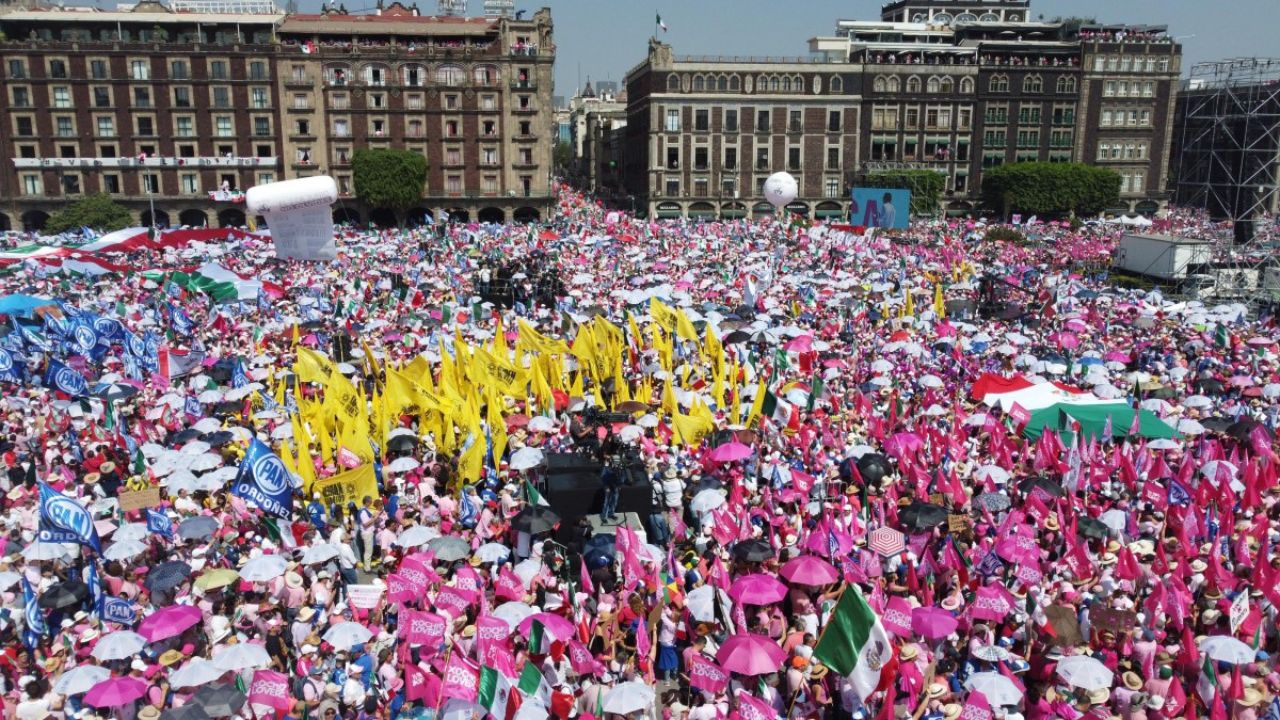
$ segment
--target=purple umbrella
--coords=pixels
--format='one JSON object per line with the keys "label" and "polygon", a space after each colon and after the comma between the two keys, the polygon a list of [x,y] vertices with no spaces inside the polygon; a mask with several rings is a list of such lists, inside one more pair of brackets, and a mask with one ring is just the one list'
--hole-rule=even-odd
{"label": "purple umbrella", "polygon": [[766,636],[747,633],[734,635],[728,638],[717,651],[716,660],[723,669],[745,675],[762,675],[777,671],[785,659],[787,654],[776,642]]}
{"label": "purple umbrella", "polygon": [[933,640],[949,636],[958,627],[958,621],[950,612],[938,607],[923,607],[913,609],[911,622],[913,631],[926,639]]}
{"label": "purple umbrella", "polygon": [[202,621],[202,611],[199,607],[180,605],[172,605],[159,610],[146,618],[140,623],[137,632],[149,642],[155,642],[177,636]]}
{"label": "purple umbrella", "polygon": [[147,690],[147,684],[140,680],[129,676],[123,676],[102,681],[92,687],[84,697],[84,703],[98,708],[119,707],[133,702],[144,696]]}
{"label": "purple umbrella", "polygon": [[792,584],[816,587],[839,581],[840,576],[837,570],[828,562],[814,555],[802,555],[786,562],[780,570],[780,575]]}

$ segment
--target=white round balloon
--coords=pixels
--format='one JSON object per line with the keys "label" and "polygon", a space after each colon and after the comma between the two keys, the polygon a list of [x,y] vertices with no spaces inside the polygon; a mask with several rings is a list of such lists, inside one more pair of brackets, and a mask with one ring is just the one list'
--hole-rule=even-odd
{"label": "white round balloon", "polygon": [[798,196],[798,183],[792,175],[786,172],[779,172],[773,174],[766,179],[763,188],[766,200],[779,210],[793,201]]}

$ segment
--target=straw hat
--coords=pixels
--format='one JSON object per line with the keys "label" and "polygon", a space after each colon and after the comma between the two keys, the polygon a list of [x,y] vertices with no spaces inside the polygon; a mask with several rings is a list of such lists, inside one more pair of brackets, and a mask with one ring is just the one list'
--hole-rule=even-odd
{"label": "straw hat", "polygon": [[1046,519],[1044,524],[1046,529],[1050,531],[1060,531],[1060,526],[1056,515],[1049,515]]}
{"label": "straw hat", "polygon": [[109,474],[115,471],[116,467],[115,463],[108,461],[103,463],[100,467],[100,472],[103,474]]}
{"label": "straw hat", "polygon": [[828,672],[828,668],[820,663],[815,663],[810,669],[810,678],[813,680],[821,680]]}
{"label": "straw hat", "polygon": [[902,661],[910,661],[915,660],[918,656],[918,647],[914,644],[907,644],[901,648],[899,656]]}
{"label": "straw hat", "polygon": [[928,697],[931,699],[939,698],[946,694],[948,690],[944,684],[940,683],[931,683],[928,688]]}
{"label": "straw hat", "polygon": [[85,475],[82,481],[87,484],[95,484],[99,482],[101,477],[99,473],[95,472],[92,472]]}
{"label": "straw hat", "polygon": [[1206,571],[1208,567],[1204,561],[1198,558],[1195,559],[1190,562],[1190,569],[1196,573],[1202,573]]}
{"label": "straw hat", "polygon": [[1135,673],[1131,671],[1127,671],[1122,674],[1122,681],[1126,688],[1135,691],[1141,690],[1143,685],[1141,678]]}
{"label": "straw hat", "polygon": [[315,611],[313,607],[309,606],[304,606],[298,611],[297,620],[304,622],[308,622],[315,616]]}
{"label": "straw hat", "polygon": [[1088,691],[1087,696],[1089,703],[1093,705],[1098,705],[1106,703],[1110,698],[1110,688],[1096,688],[1098,689]]}
{"label": "straw hat", "polygon": [[290,571],[285,573],[284,578],[285,585],[290,588],[297,589],[301,589],[303,586],[303,578],[295,572]]}
{"label": "straw hat", "polygon": [[150,705],[147,705],[137,711],[135,716],[137,720],[158,720],[161,716],[160,710],[154,706]]}
{"label": "straw hat", "polygon": [[159,664],[163,666],[168,667],[175,665],[183,659],[183,656],[181,652],[175,649],[170,649],[161,654],[158,659]]}
{"label": "straw hat", "polygon": [[948,703],[943,705],[941,709],[943,713],[944,720],[958,720],[961,716],[963,712],[963,707],[956,703]]}
{"label": "straw hat", "polygon": [[1243,707],[1251,707],[1260,703],[1264,696],[1257,690],[1253,688],[1245,688],[1242,697],[1235,702]]}

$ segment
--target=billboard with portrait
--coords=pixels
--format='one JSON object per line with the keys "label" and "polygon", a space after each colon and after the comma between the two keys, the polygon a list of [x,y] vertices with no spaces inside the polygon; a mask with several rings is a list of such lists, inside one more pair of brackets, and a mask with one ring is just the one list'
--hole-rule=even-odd
{"label": "billboard with portrait", "polygon": [[852,201],[850,213],[850,224],[857,226],[874,227],[888,229],[904,229],[908,227],[911,193],[909,189],[880,188],[854,188],[852,192]]}

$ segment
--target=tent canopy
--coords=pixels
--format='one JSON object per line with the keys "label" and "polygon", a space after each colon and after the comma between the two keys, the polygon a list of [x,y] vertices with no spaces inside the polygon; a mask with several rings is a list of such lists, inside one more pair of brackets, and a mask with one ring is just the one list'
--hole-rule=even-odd
{"label": "tent canopy", "polygon": [[[1060,403],[1032,412],[1031,417],[1024,430],[1024,435],[1033,440],[1037,440],[1046,428],[1057,431],[1071,430],[1077,421],[1080,426],[1080,434],[1084,440],[1102,435],[1110,416],[1112,434],[1116,437],[1128,437],[1135,410],[1124,402],[1115,403],[1077,404]],[[1140,409],[1138,435],[1147,438],[1176,438],[1180,435],[1175,428],[1162,421],[1154,412]]]}
{"label": "tent canopy", "polygon": [[0,314],[14,316],[29,317],[36,308],[54,305],[55,301],[51,299],[38,297],[19,293],[0,297]]}

